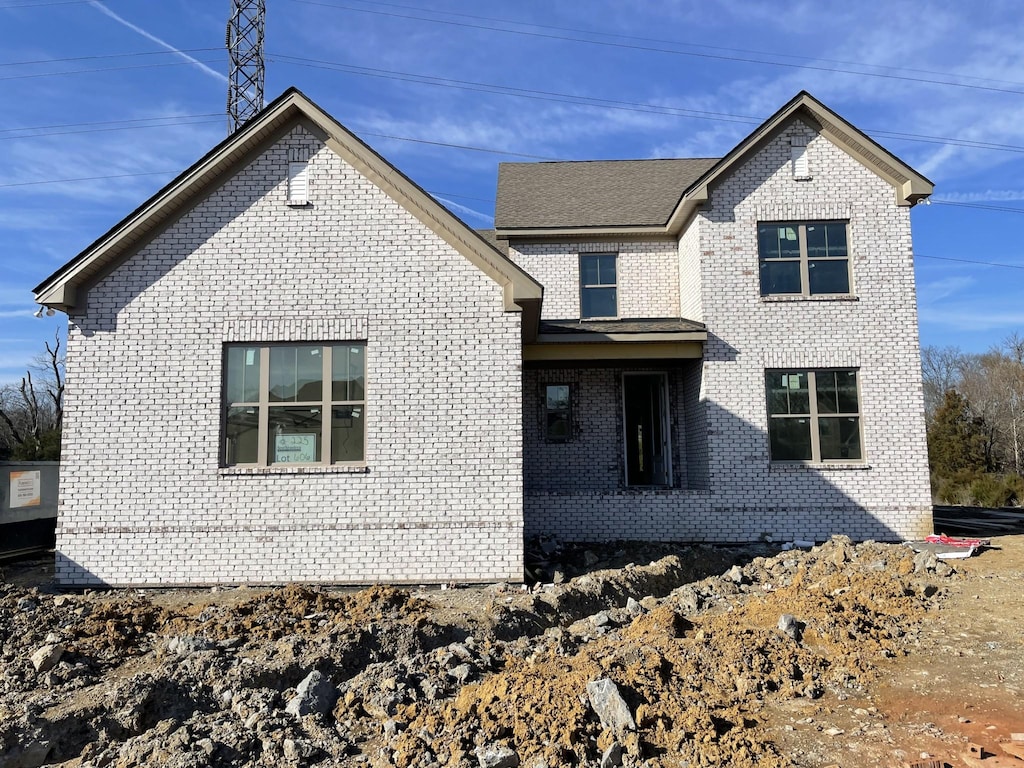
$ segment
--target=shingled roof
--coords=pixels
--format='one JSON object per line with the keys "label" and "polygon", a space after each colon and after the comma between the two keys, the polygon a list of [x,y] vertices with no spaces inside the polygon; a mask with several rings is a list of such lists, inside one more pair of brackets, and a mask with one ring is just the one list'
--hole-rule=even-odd
{"label": "shingled roof", "polygon": [[495,229],[629,226],[652,226],[665,225],[684,191],[718,162],[717,158],[518,163],[501,163],[499,173],[495,220]]}

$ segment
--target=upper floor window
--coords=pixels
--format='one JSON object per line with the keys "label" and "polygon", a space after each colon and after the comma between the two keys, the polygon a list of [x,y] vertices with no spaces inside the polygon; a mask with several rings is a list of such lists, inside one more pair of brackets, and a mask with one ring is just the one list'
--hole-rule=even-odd
{"label": "upper floor window", "polygon": [[364,460],[365,428],[365,344],[310,344],[228,345],[225,349],[224,401],[225,411],[224,466],[255,465],[361,464]]}
{"label": "upper floor window", "polygon": [[857,370],[771,370],[766,372],[766,383],[769,426],[770,457],[772,461],[857,462],[862,460],[859,400]]}
{"label": "upper floor window", "polygon": [[616,268],[616,254],[611,253],[580,254],[581,318],[613,318],[618,316],[617,303]]}
{"label": "upper floor window", "polygon": [[760,223],[758,227],[758,242],[761,295],[801,295],[850,294],[850,262],[847,243],[847,223],[840,221]]}

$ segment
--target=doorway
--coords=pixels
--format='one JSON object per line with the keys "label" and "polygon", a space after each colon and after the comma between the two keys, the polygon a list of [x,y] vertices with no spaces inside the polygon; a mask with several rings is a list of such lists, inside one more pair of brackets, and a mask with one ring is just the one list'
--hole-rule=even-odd
{"label": "doorway", "polygon": [[626,486],[671,486],[671,463],[667,376],[663,373],[623,373],[623,392],[626,480]]}

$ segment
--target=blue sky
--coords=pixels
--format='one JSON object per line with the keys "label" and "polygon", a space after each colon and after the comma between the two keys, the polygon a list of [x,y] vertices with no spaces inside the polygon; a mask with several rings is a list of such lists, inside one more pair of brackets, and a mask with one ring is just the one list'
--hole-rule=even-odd
{"label": "blue sky", "polygon": [[[783,2],[651,0],[393,0],[267,0],[267,100],[296,85],[474,227],[490,225],[498,161],[537,158],[596,159],[721,155],[800,90],[806,89],[937,183],[934,204],[913,209],[922,343],[981,351],[1024,326],[1024,246],[1019,235],[1024,207],[1024,8],[1018,2]],[[0,335],[0,382],[14,379],[65,323],[65,316],[34,318],[31,288],[75,255],[224,137],[227,61],[223,40],[229,0],[0,0]]]}

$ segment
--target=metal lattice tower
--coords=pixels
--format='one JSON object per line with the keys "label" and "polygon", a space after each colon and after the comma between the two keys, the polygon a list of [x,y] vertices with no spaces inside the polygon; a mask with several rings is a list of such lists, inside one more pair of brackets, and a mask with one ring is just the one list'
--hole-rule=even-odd
{"label": "metal lattice tower", "polygon": [[236,131],[264,107],[264,83],[265,75],[264,52],[265,0],[230,0],[232,10],[226,33],[226,46],[229,52],[230,68],[227,102],[228,125],[229,135]]}

